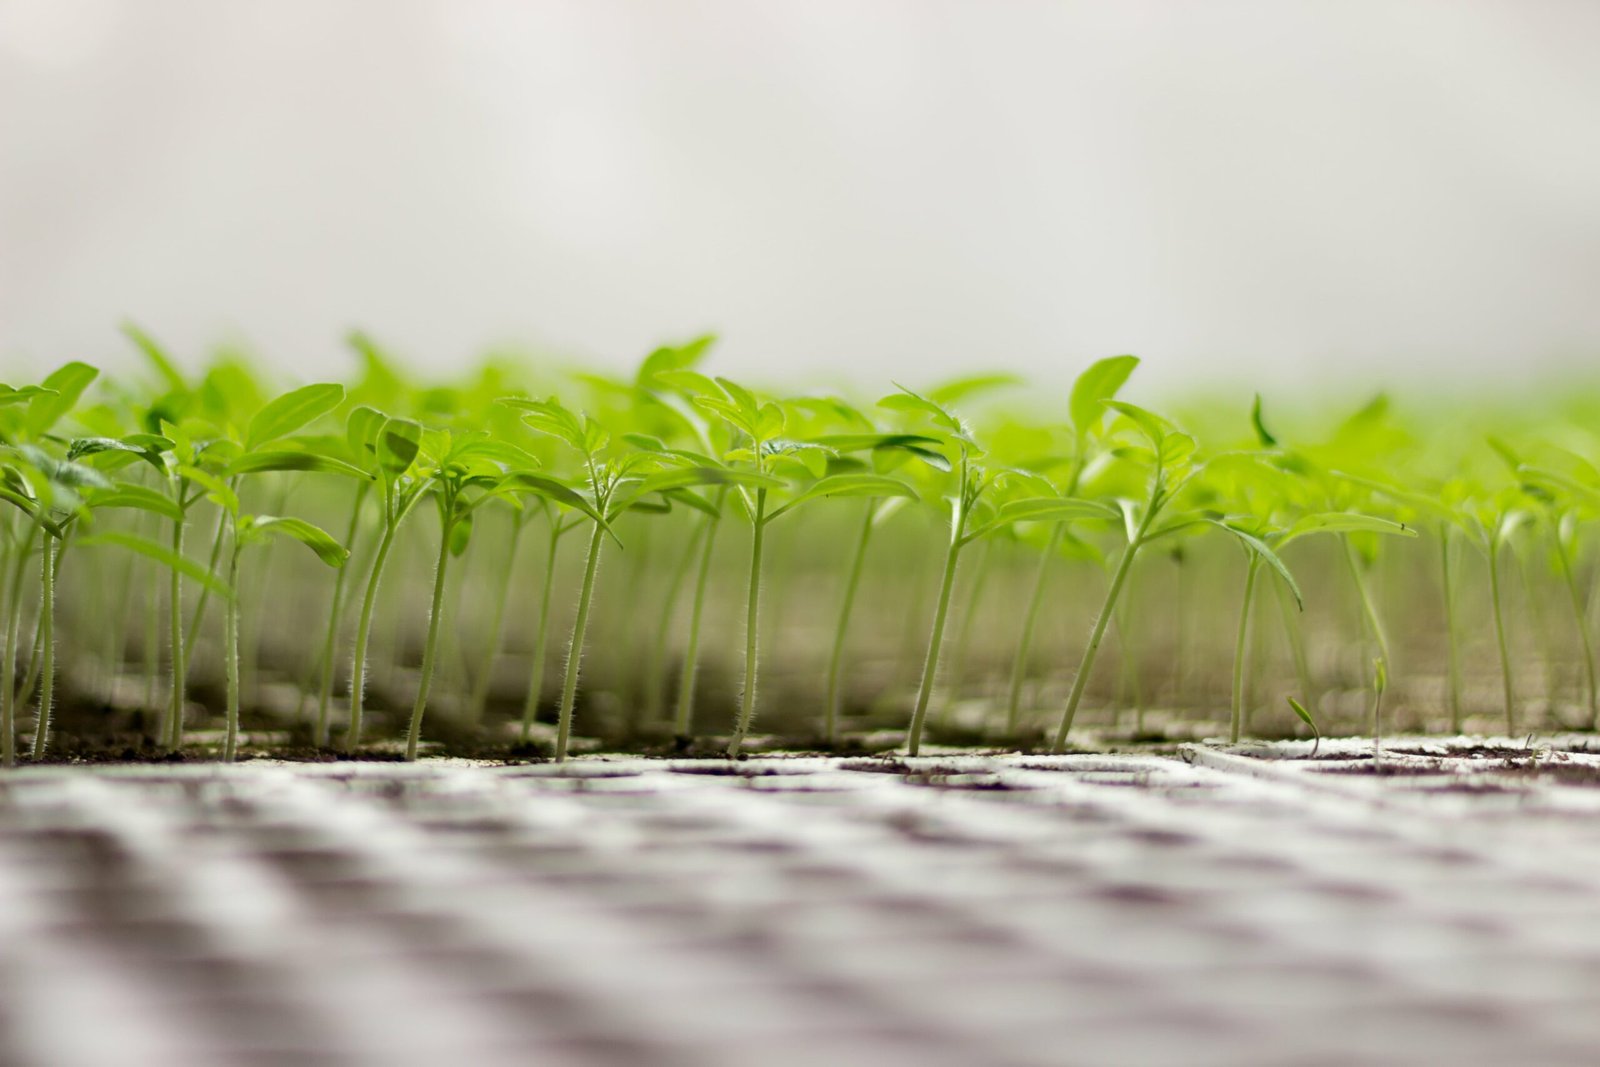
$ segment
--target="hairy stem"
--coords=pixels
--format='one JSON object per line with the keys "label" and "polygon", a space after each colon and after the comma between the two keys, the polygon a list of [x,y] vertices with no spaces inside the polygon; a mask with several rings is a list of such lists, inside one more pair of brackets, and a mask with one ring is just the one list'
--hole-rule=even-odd
{"label": "hairy stem", "polygon": [[[317,747],[327,747],[329,738],[329,716],[334,678],[334,655],[344,608],[344,598],[351,566],[347,565],[338,569],[335,576],[329,611],[329,619],[318,664],[318,696],[313,741]],[[343,544],[353,549],[358,532],[361,513],[367,490],[367,484],[363,483],[356,493],[346,537]]]}
{"label": "hairy stem", "polygon": [[908,755],[918,755],[927,711],[936,679],[939,659],[953,586],[957,570],[962,542],[958,527],[953,534],[946,553],[936,607],[917,698],[908,732]]}
{"label": "hairy stem", "polygon": [[[708,516],[696,579],[683,665],[680,673],[675,712],[675,731],[678,736],[688,736],[692,728],[698,666],[698,651],[705,598],[716,536],[721,523],[718,517]],[[723,498],[720,493],[717,502],[719,512]]]}
{"label": "hairy stem", "polygon": [[1127,545],[1114,572],[1105,600],[1093,626],[1090,638],[1084,649],[1063,714],[1052,743],[1052,753],[1059,753],[1064,748],[1090,675],[1096,655],[1136,555],[1144,541],[1145,534],[1159,509],[1161,494],[1158,487],[1137,529]]}
{"label": "hairy stem", "polygon": [[32,749],[32,759],[41,761],[46,754],[53,711],[55,668],[54,626],[55,582],[65,542],[59,539],[54,540],[55,549],[52,553],[52,539],[47,537],[44,544],[44,557],[41,564],[41,602],[38,644],[42,651],[38,713]]}
{"label": "hairy stem", "polygon": [[7,616],[4,651],[0,656],[0,762],[9,767],[15,764],[15,691],[13,687],[17,642],[19,637],[22,609],[19,584],[29,553],[36,527],[31,529],[29,537],[15,549],[16,555],[7,604]]}
{"label": "hairy stem", "polygon": [[606,529],[596,521],[586,555],[585,571],[578,608],[567,653],[561,702],[559,711],[557,741],[554,756],[555,762],[563,762],[566,758],[575,703],[577,684],[597,569]]}
{"label": "hairy stem", "polygon": [[840,604],[840,609],[829,657],[824,724],[824,739],[830,743],[835,739],[841,703],[841,668],[846,639],[877,509],[877,500],[869,500],[865,508]]}
{"label": "hairy stem", "polygon": [[414,702],[408,731],[405,757],[407,761],[415,761],[423,717],[425,713],[434,670],[438,634],[441,622],[451,535],[455,524],[452,520],[441,523],[440,549],[436,562],[428,626],[426,634],[417,693]]}
{"label": "hairy stem", "polygon": [[746,637],[744,678],[740,707],[734,733],[726,751],[731,759],[738,756],[755,713],[757,690],[758,645],[762,555],[764,546],[766,489],[757,489],[753,516],[751,558],[747,594]]}
{"label": "hairy stem", "polygon": [[1037,622],[1048,582],[1051,563],[1058,552],[1065,533],[1065,523],[1056,523],[1052,529],[1049,541],[1037,565],[1028,604],[1025,610],[1022,629],[1012,666],[1008,690],[1007,711],[1007,733],[1014,735],[1019,725],[1021,695],[1025,680]]}
{"label": "hairy stem", "polygon": [[365,677],[367,653],[375,604],[385,562],[395,538],[398,523],[387,521],[369,573],[356,633],[351,675],[349,720],[344,741],[344,750],[352,752],[359,747],[363,721]]}

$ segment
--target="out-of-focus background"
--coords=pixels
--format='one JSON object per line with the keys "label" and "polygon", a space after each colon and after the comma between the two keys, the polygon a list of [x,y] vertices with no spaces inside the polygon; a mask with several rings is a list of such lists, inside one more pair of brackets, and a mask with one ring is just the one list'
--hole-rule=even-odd
{"label": "out-of-focus background", "polygon": [[420,368],[451,368],[505,341],[623,368],[657,342],[715,328],[724,338],[715,366],[768,383],[907,380],[1006,365],[1048,384],[1066,380],[1091,357],[1130,350],[1146,358],[1145,381],[1276,386],[1512,380],[1586,365],[1600,345],[1600,6],[1566,1],[992,3],[624,0],[269,3],[198,0],[0,0],[0,364],[9,378],[72,356],[115,364],[133,359],[115,326],[129,315],[190,357],[219,341],[244,339],[300,377],[344,368],[343,332],[360,323]]}

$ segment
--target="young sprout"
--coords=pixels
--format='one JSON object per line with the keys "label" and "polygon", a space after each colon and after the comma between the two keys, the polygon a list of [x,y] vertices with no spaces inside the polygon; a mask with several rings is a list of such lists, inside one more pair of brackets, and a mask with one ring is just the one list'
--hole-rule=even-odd
{"label": "young sprout", "polygon": [[347,421],[347,438],[352,451],[361,458],[364,469],[377,480],[380,491],[380,537],[370,568],[356,629],[351,670],[349,719],[344,741],[345,751],[356,752],[360,745],[363,726],[367,655],[378,590],[386,563],[400,525],[429,488],[428,478],[411,472],[420,450],[423,427],[413,420],[390,417],[365,404],[352,410]]}
{"label": "young sprout", "polygon": [[[1069,407],[1073,444],[1070,472],[1060,494],[1065,497],[1075,497],[1091,460],[1103,447],[1103,433],[1106,409],[1103,402],[1114,398],[1139,364],[1138,358],[1130,355],[1120,355],[1099,360],[1089,366],[1075,381],[1069,397]],[[1019,726],[1021,695],[1039,614],[1047,587],[1051,564],[1061,550],[1068,526],[1066,522],[1051,523],[1050,539],[1038,561],[1012,667],[1007,696],[1007,730],[1014,735]]]}
{"label": "young sprout", "polygon": [[[441,527],[420,675],[407,734],[405,759],[415,760],[433,677],[449,559],[463,555],[469,543],[476,509],[504,489],[522,489],[538,460],[507,442],[491,440],[481,433],[453,434],[447,431],[427,431],[423,437],[424,490],[436,503]],[[506,474],[504,466],[514,467],[513,474]]]}
{"label": "young sprout", "polygon": [[[79,492],[108,484],[99,472],[72,461],[53,458],[34,445],[13,445],[0,461],[0,498],[19,509],[43,540],[40,564],[41,611],[39,634],[42,662],[39,708],[33,748],[35,759],[43,758],[51,724],[54,687],[54,628],[55,582],[70,525],[85,509]],[[0,684],[0,762],[9,767],[15,763],[15,706],[21,698],[13,687],[20,602],[14,582]],[[18,561],[27,558],[24,549]]]}
{"label": "young sprout", "polygon": [[1305,723],[1312,731],[1314,736],[1314,743],[1310,755],[1314,759],[1320,746],[1320,732],[1314,719],[1311,714],[1303,704],[1293,696],[1288,696],[1287,701],[1291,709],[1301,721]]}
{"label": "young sprout", "polygon": [[962,550],[974,541],[1022,521],[1059,521],[1069,518],[1105,518],[1115,516],[1114,510],[1097,503],[1051,495],[1017,496],[980,514],[979,503],[991,485],[990,473],[973,461],[984,453],[962,419],[933,400],[901,387],[901,392],[880,399],[880,406],[926,417],[933,425],[933,436],[959,456],[953,490],[948,499],[950,532],[920,684],[908,731],[907,752],[914,757],[919,752],[926,716],[934,686],[953,586]]}
{"label": "young sprout", "polygon": [[1129,504],[1122,509],[1127,540],[1083,653],[1052,746],[1052,753],[1064,750],[1098,650],[1137,553],[1153,535],[1158,536],[1167,531],[1152,528],[1157,517],[1179,495],[1196,472],[1193,456],[1196,446],[1194,438],[1178,430],[1171,422],[1151,411],[1125,402],[1106,400],[1101,402],[1128,420],[1149,444],[1142,457],[1149,470],[1147,494],[1142,508]]}
{"label": "young sprout", "polygon": [[[913,493],[903,482],[880,475],[860,473],[828,474],[828,461],[838,453],[829,447],[782,437],[789,415],[775,402],[760,400],[747,389],[725,378],[701,379],[693,403],[720,419],[732,431],[734,447],[725,452],[721,460],[749,476],[734,490],[740,510],[753,529],[747,587],[743,686],[735,727],[726,751],[731,759],[739,755],[756,713],[763,552],[767,527],[782,516],[816,500],[832,496],[883,497]],[[779,473],[795,479],[814,479],[810,485],[774,508],[769,494],[786,489],[789,484]]]}
{"label": "young sprout", "polygon": [[1580,472],[1576,477],[1520,463],[1517,468],[1526,495],[1542,504],[1542,515],[1570,602],[1582,652],[1588,711],[1588,723],[1591,729],[1600,729],[1600,693],[1597,689],[1594,643],[1582,594],[1579,589],[1574,560],[1579,548],[1578,533],[1580,522],[1600,504],[1600,491],[1592,487],[1600,478],[1594,468],[1580,457],[1567,452],[1564,457]]}

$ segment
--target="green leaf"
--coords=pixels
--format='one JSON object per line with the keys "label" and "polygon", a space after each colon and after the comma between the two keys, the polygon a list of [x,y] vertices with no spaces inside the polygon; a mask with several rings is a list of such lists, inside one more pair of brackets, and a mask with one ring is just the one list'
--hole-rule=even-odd
{"label": "green leaf", "polygon": [[523,493],[531,493],[580,512],[594,521],[606,525],[606,520],[598,512],[591,502],[571,488],[552,478],[534,473],[518,471],[508,475],[503,483],[508,490]]}
{"label": "green leaf", "polygon": [[680,504],[703,513],[714,519],[720,518],[721,512],[719,507],[714,503],[686,489],[671,489],[661,493],[662,498],[676,504]]}
{"label": "green leaf", "polygon": [[915,456],[935,469],[946,473],[953,468],[948,458],[935,448],[943,442],[938,438],[922,434],[902,433],[856,433],[825,435],[809,438],[809,443],[821,445],[839,453],[862,451],[901,451]]}
{"label": "green leaf", "polygon": [[206,497],[231,514],[238,515],[240,508],[239,500],[236,493],[227,482],[205,470],[189,465],[180,465],[178,472],[184,477],[208,490]]}
{"label": "green leaf", "polygon": [[46,392],[35,395],[30,403],[23,421],[29,437],[38,438],[45,434],[76,405],[83,392],[99,375],[98,369],[81,362],[69,362],[49,375],[42,384]]}
{"label": "green leaf", "polygon": [[1043,521],[1056,522],[1080,519],[1115,521],[1121,517],[1120,511],[1114,507],[1085,499],[1066,497],[1034,497],[1009,501],[998,508],[990,519],[963,537],[963,543],[976,540],[1019,522]]}
{"label": "green leaf", "polygon": [[352,453],[362,459],[375,450],[377,437],[388,417],[377,409],[367,405],[361,405],[351,410],[347,418],[346,429],[346,439]]}
{"label": "green leaf", "polygon": [[1277,438],[1269,432],[1264,423],[1262,415],[1262,398],[1258,392],[1254,398],[1251,414],[1251,421],[1259,443],[1265,448],[1275,447],[1278,443]]}
{"label": "green leaf", "polygon": [[344,400],[344,387],[334,383],[318,383],[297,388],[274,399],[261,408],[250,421],[245,438],[245,449],[253,451],[266,444],[295,432],[319,417],[333,410]]}
{"label": "green leaf", "polygon": [[755,417],[733,402],[714,396],[697,396],[693,397],[694,405],[719,417],[745,434],[753,438],[758,435],[759,427]]}
{"label": "green leaf", "polygon": [[1024,384],[1020,376],[1009,373],[984,373],[960,377],[947,381],[929,390],[928,398],[941,406],[953,405],[979,393],[996,389]]}
{"label": "green leaf", "polygon": [[1131,355],[1120,355],[1099,360],[1092,364],[1074,382],[1069,401],[1069,413],[1075,432],[1081,436],[1086,436],[1097,431],[1104,416],[1104,401],[1113,399],[1139,363],[1139,359]]}
{"label": "green leaf", "polygon": [[902,391],[880,398],[877,402],[878,406],[892,410],[921,413],[930,416],[937,424],[953,430],[960,430],[959,420],[949,411],[939,404],[903,386],[897,386]]}
{"label": "green leaf", "polygon": [[8,385],[0,385],[0,407],[9,406],[29,402],[38,397],[48,395],[51,391],[36,385],[30,385],[19,388],[14,388]]}
{"label": "green leaf", "polygon": [[186,393],[190,391],[188,384],[161,346],[151,337],[135,324],[129,322],[123,324],[123,331],[136,345],[164,380],[169,390],[179,393]]}
{"label": "green leaf", "polygon": [[567,408],[555,396],[542,401],[519,397],[503,397],[499,402],[522,412],[522,421],[535,431],[555,437],[587,455],[591,450],[585,426],[576,414]]}
{"label": "green leaf", "polygon": [[769,521],[805,503],[825,497],[915,497],[916,493],[911,487],[896,479],[872,474],[841,474],[822,478],[810,486],[802,493],[767,515]]}
{"label": "green leaf", "polygon": [[1303,596],[1291,572],[1278,555],[1260,538],[1237,527],[1217,519],[1207,519],[1207,521],[1237,538],[1245,547],[1276,571],[1294,596],[1297,606],[1304,610]]}
{"label": "green leaf", "polygon": [[697,466],[664,470],[647,475],[635,489],[638,495],[699,486],[729,485],[755,488],[782,489],[788,484],[781,479],[752,471],[718,466]]}
{"label": "green leaf", "polygon": [[298,518],[259,515],[248,518],[249,526],[255,530],[289,537],[306,545],[326,564],[334,568],[342,567],[349,558],[349,550],[339,543],[330,535],[319,527]]}
{"label": "green leaf", "polygon": [[420,424],[412,420],[399,418],[390,418],[383,426],[378,436],[376,450],[380,468],[387,476],[396,477],[404,473],[411,465],[419,452],[424,429]]}
{"label": "green leaf", "polygon": [[224,472],[229,476],[280,471],[303,471],[338,474],[370,481],[373,476],[369,472],[335,457],[308,452],[281,450],[267,450],[244,454],[227,465]]}
{"label": "green leaf", "polygon": [[93,509],[108,508],[132,508],[154,513],[175,521],[183,521],[186,514],[176,501],[155,490],[132,483],[121,483],[110,489],[88,490],[84,495],[85,502]]}
{"label": "green leaf", "polygon": [[1418,532],[1399,522],[1378,517],[1349,512],[1315,513],[1304,517],[1292,524],[1279,540],[1279,547],[1309,534],[1359,532],[1416,537]]}
{"label": "green leaf", "polygon": [[1127,402],[1112,400],[1102,400],[1102,404],[1129,419],[1141,432],[1159,453],[1162,443],[1168,435],[1176,432],[1176,427],[1168,420],[1152,411]]}
{"label": "green leaf", "polygon": [[105,531],[80,539],[77,544],[88,546],[104,544],[120,546],[152,559],[207,587],[219,595],[231,599],[232,591],[227,584],[194,561],[174,553],[165,545],[133,534],[120,531]]}
{"label": "green leaf", "polygon": [[657,383],[693,396],[717,395],[721,392],[715,382],[709,377],[687,368],[655,373],[654,378]]}
{"label": "green leaf", "polygon": [[669,372],[687,370],[698,364],[717,339],[715,334],[707,334],[681,345],[660,347],[653,351],[642,361],[636,376],[636,384],[642,388],[649,388],[656,384],[656,376]]}
{"label": "green leaf", "polygon": [[1287,700],[1292,710],[1313,732],[1315,739],[1311,755],[1314,757],[1320,745],[1320,731],[1312,716],[1305,706],[1293,696],[1288,696]]}

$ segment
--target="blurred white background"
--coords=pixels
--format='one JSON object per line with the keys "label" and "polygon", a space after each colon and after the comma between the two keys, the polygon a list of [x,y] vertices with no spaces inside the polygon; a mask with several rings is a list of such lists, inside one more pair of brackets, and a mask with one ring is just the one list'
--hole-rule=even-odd
{"label": "blurred white background", "polygon": [[1466,371],[1496,380],[1585,365],[1600,345],[1600,5],[1573,1],[961,3],[704,0],[222,2],[218,0],[0,0],[0,363],[7,377],[66,358],[131,360],[114,327],[131,315],[191,359],[215,341],[244,338],[300,377],[343,370],[342,332],[360,323],[422,367],[456,365],[491,343],[518,340],[623,368],[656,342],[714,328],[725,337],[715,366],[767,382],[925,380],[956,371],[1009,366],[1047,383],[1066,379],[1090,357],[1131,350],[1147,359],[1146,383],[1419,383]]}

